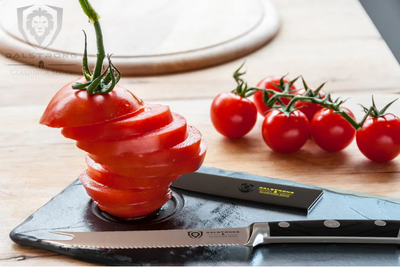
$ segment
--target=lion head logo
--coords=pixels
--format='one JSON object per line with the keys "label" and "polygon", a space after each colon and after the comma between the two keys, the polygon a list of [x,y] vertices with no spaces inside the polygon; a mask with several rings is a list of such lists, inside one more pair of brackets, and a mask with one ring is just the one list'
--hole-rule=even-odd
{"label": "lion head logo", "polygon": [[34,10],[27,16],[26,25],[27,28],[29,32],[35,39],[38,43],[40,45],[42,44],[46,37],[50,34],[54,27],[54,25],[53,16],[45,10],[44,10],[40,8],[36,10]]}

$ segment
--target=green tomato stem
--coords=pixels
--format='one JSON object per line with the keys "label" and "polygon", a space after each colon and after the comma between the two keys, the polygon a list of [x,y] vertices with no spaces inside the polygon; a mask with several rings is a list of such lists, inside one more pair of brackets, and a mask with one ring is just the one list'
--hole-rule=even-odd
{"label": "green tomato stem", "polygon": [[97,59],[92,79],[95,79],[101,75],[102,68],[103,64],[103,61],[105,57],[105,51],[103,42],[103,38],[101,28],[99,21],[98,19],[94,20],[94,26],[96,34],[97,50]]}
{"label": "green tomato stem", "polygon": [[[326,98],[322,99],[314,97],[293,95],[294,94],[288,94],[284,92],[280,93],[273,90],[267,90],[263,88],[251,88],[248,90],[253,90],[265,92],[263,93],[272,95],[265,104],[269,107],[273,107],[274,104],[282,98],[287,98],[292,100],[290,102],[284,110],[289,110],[294,107],[294,106],[297,101],[301,101],[306,102],[318,104],[324,108],[330,109],[341,115],[344,119],[350,123],[354,129],[359,130],[361,129],[363,124],[373,110],[373,107],[370,108],[363,118],[359,123],[352,118],[348,113],[339,107],[339,104],[330,101]],[[282,107],[282,103],[280,102],[280,103]]]}
{"label": "green tomato stem", "polygon": [[[88,0],[78,0],[84,12],[88,17],[90,22],[93,23],[96,35],[97,53],[97,59],[93,73],[93,76],[90,72],[87,61],[87,46],[86,33],[85,36],[85,45],[83,59],[83,72],[86,79],[86,83],[76,82],[72,85],[72,89],[82,90],[86,90],[89,95],[98,94],[105,94],[113,90],[115,86],[118,82],[121,76],[121,74],[117,68],[113,65],[111,61],[110,56],[108,56],[109,63],[108,68],[107,67],[103,73],[103,62],[106,56],[104,47],[103,38],[102,32],[99,20],[100,18],[89,2]],[[115,72],[117,72],[117,76],[115,78]]]}
{"label": "green tomato stem", "polygon": [[[308,86],[302,77],[304,87],[307,92],[303,95],[299,96],[292,93],[297,92],[290,89],[293,84],[300,76],[296,78],[288,83],[284,83],[282,76],[279,84],[269,83],[283,91],[278,93],[276,90],[254,87],[248,87],[246,82],[240,77],[246,73],[244,72],[239,72],[244,65],[244,63],[234,72],[233,77],[237,84],[237,88],[232,91],[234,93],[244,97],[249,97],[259,91],[263,92],[263,102],[268,107],[276,110],[275,103],[278,102],[280,106],[280,110],[287,116],[292,112],[297,110],[300,108],[294,108],[297,101],[313,103],[317,104],[324,108],[330,109],[339,114],[347,121],[348,121],[355,130],[361,130],[364,123],[369,116],[381,116],[394,101],[393,101],[387,105],[379,112],[375,106],[374,100],[372,106],[368,109],[362,106],[365,112],[363,119],[359,123],[354,119],[344,110],[340,106],[344,101],[339,99],[332,101],[330,93],[327,93],[322,99],[318,94],[325,84],[325,82],[313,92]],[[286,98],[291,99],[288,105],[285,105],[280,98]]]}

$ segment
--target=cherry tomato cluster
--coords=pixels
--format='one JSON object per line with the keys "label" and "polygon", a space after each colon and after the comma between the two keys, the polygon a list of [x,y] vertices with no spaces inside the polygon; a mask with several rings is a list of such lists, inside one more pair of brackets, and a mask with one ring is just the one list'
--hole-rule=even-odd
{"label": "cherry tomato cluster", "polygon": [[[333,101],[330,94],[322,91],[323,84],[315,89],[310,89],[302,77],[304,89],[296,89],[294,83],[299,79],[290,80],[284,76],[270,76],[260,81],[256,87],[248,87],[241,77],[245,73],[240,71],[243,65],[235,72],[233,76],[237,83],[237,88],[230,92],[219,94],[214,100],[211,107],[211,120],[217,131],[229,138],[241,138],[254,127],[257,117],[257,110],[264,118],[262,129],[262,136],[266,144],[274,151],[281,153],[292,153],[301,149],[307,141],[311,137],[320,148],[330,152],[338,152],[349,146],[355,137],[359,149],[370,160],[378,162],[386,162],[392,160],[400,154],[400,119],[393,115],[384,113],[393,102],[389,103],[380,111],[376,108],[375,103],[368,109],[363,106],[365,117],[358,123],[354,115],[349,109],[342,106],[344,101],[339,98]],[[253,95],[253,102],[247,98]]]}

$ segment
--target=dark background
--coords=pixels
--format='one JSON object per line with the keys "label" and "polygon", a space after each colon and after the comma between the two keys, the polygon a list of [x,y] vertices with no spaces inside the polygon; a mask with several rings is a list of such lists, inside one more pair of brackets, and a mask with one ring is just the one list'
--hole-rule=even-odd
{"label": "dark background", "polygon": [[374,23],[383,38],[394,55],[398,63],[400,63],[400,0],[360,0],[362,5]]}

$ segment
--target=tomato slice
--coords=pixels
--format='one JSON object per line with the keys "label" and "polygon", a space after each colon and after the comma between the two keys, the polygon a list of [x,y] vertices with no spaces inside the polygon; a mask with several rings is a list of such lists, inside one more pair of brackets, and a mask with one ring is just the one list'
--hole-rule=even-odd
{"label": "tomato slice", "polygon": [[64,137],[76,140],[91,141],[109,141],[125,139],[129,137],[151,131],[165,126],[173,121],[173,116],[168,106],[156,104],[146,104],[128,118],[123,118],[125,119],[105,123],[88,126],[64,128],[60,131]]}
{"label": "tomato slice", "polygon": [[88,170],[85,170],[79,177],[80,180],[85,189],[88,194],[92,199],[100,204],[107,205],[116,205],[123,206],[143,203],[153,201],[159,199],[167,193],[169,189],[169,185],[161,187],[157,187],[149,189],[140,190],[126,189],[115,189],[99,183],[93,180],[88,174]]}
{"label": "tomato slice", "polygon": [[[136,112],[142,105],[142,101],[126,89],[118,85],[110,92],[106,94],[101,94],[89,95],[85,90],[75,90],[71,87],[75,80],[61,88],[51,100],[40,120],[40,124],[55,128],[84,126],[97,124],[123,117]],[[83,78],[76,80],[82,82]]]}
{"label": "tomato slice", "polygon": [[165,176],[154,177],[134,178],[126,177],[117,175],[106,170],[99,164],[93,161],[90,157],[86,156],[86,162],[88,166],[88,174],[92,180],[109,187],[117,189],[141,189],[162,187],[169,185],[173,181],[179,178],[179,175]]}
{"label": "tomato slice", "polygon": [[200,150],[201,134],[197,129],[191,126],[188,126],[188,135],[186,139],[182,142],[168,149],[151,153],[145,154],[127,154],[116,156],[101,156],[90,154],[89,155],[94,161],[103,165],[116,166],[135,167],[139,167],[153,165],[162,165],[171,164],[184,161],[190,159],[194,157],[198,154]]}
{"label": "tomato slice", "polygon": [[123,176],[134,178],[146,177],[165,176],[180,175],[190,173],[196,171],[202,164],[204,160],[205,155],[207,148],[207,144],[202,139],[200,146],[200,150],[199,154],[195,157],[191,159],[179,163],[175,163],[167,165],[154,166],[136,167],[133,168],[127,167],[109,166],[103,165],[104,169],[116,174]]}
{"label": "tomato slice", "polygon": [[98,203],[97,204],[100,209],[116,217],[125,218],[132,218],[144,216],[156,211],[164,205],[167,201],[171,199],[172,195],[172,191],[170,189],[167,194],[156,200],[144,203],[132,205],[124,206],[111,206]]}
{"label": "tomato slice", "polygon": [[186,139],[187,135],[187,126],[185,118],[177,114],[173,113],[173,122],[163,127],[153,131],[145,133],[144,135],[135,136],[128,139],[110,142],[98,141],[77,141],[76,143],[77,147],[91,154],[98,155],[119,155],[127,153],[143,154],[161,150],[175,146]]}

